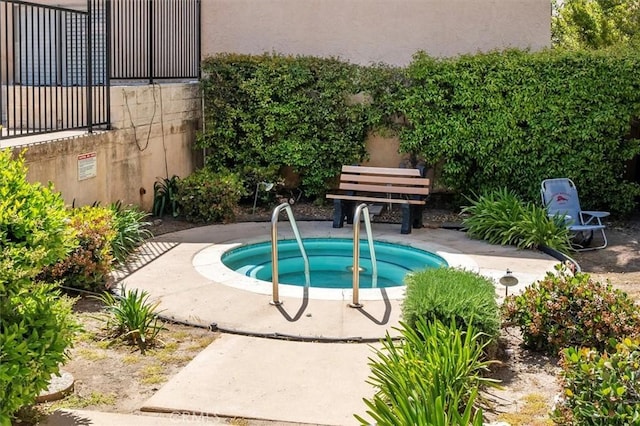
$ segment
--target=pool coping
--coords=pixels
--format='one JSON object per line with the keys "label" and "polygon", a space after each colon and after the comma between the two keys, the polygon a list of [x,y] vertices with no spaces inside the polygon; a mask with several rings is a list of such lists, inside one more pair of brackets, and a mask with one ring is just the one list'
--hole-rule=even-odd
{"label": "pool coping", "polygon": [[[270,242],[268,238],[260,238],[248,240],[244,238],[211,245],[197,252],[192,259],[192,265],[199,274],[208,279],[229,287],[264,295],[271,295],[273,290],[272,282],[256,279],[237,272],[227,267],[222,261],[222,256],[230,250],[252,244]],[[479,266],[471,257],[436,243],[415,240],[409,241],[403,236],[394,237],[388,234],[374,239],[376,241],[394,244],[423,250],[437,255],[444,259],[450,267],[479,272]],[[305,289],[304,297],[314,300],[348,301],[353,299],[353,288],[337,289],[310,287],[306,289],[301,286],[279,283],[279,294],[284,297],[302,297]],[[393,300],[403,299],[406,291],[405,285],[390,287],[385,287],[386,292],[382,293],[379,288],[372,289],[364,288],[359,288],[359,299],[363,301],[377,301],[386,298]],[[329,237],[322,238],[345,238],[341,236]]]}

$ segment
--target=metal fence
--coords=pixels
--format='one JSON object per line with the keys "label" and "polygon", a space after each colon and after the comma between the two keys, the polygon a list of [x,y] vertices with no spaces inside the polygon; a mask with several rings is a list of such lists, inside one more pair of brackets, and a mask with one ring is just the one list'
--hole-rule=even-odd
{"label": "metal fence", "polygon": [[143,79],[153,83],[155,79],[199,79],[200,75],[201,32],[200,21],[201,0],[106,0],[109,6],[112,23],[111,45],[112,49],[111,78],[120,80]]}
{"label": "metal fence", "polygon": [[87,10],[77,10],[11,0],[0,0],[0,111],[1,137],[16,137],[33,134],[83,128],[91,129],[96,126],[109,124],[109,81],[105,64],[107,44],[105,22],[100,13],[90,1]]}
{"label": "metal fence", "polygon": [[80,10],[37,4],[16,0],[0,0],[0,138],[6,138],[83,128],[108,127],[110,122],[110,80],[141,80],[151,82],[162,79],[198,79],[200,75],[200,0],[87,0],[86,9]]}

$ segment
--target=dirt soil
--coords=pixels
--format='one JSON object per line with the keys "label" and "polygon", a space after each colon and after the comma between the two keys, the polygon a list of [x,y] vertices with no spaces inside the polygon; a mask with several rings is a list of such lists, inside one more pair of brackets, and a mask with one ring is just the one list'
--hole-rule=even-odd
{"label": "dirt soil", "polygon": [[[136,348],[121,343],[111,344],[99,319],[101,307],[95,300],[81,298],[76,305],[77,314],[86,329],[79,336],[75,346],[70,352],[70,360],[63,369],[73,374],[76,380],[74,394],[61,401],[38,405],[36,412],[41,413],[58,408],[77,408],[126,413],[136,412],[142,404],[147,399],[206,346],[218,336],[208,330],[167,323],[161,335],[163,341],[144,355]],[[520,347],[521,338],[517,329],[504,329],[502,337],[501,362],[493,367],[492,377],[501,380],[502,389],[492,390],[486,395],[495,410],[486,414],[489,421],[506,421],[512,425],[551,425],[548,414],[559,391],[556,376],[558,371],[557,360],[531,353]],[[640,216],[627,221],[608,223],[609,247],[603,250],[579,253],[574,256],[584,270],[603,282],[607,280],[640,301]],[[332,207],[296,204],[294,210],[297,220],[331,220]],[[430,227],[460,223],[460,217],[446,209],[426,209],[424,216],[425,226]],[[157,235],[193,227],[197,225],[173,218],[165,217],[153,221],[152,231]],[[270,221],[270,210],[259,208],[255,212],[249,207],[237,211],[237,221]],[[267,425],[272,423],[241,419],[226,419],[227,423],[239,425]],[[387,212],[373,220],[381,222],[398,222],[398,212]]]}

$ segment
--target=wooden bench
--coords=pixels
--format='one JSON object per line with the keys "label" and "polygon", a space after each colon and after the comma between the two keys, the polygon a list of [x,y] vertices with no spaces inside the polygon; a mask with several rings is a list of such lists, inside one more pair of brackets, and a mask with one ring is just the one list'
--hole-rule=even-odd
{"label": "wooden bench", "polygon": [[327,198],[334,199],[334,205],[333,228],[343,228],[345,217],[348,224],[352,224],[355,202],[359,201],[369,203],[393,203],[402,205],[402,217],[401,234],[410,234],[412,226],[417,228],[422,227],[422,210],[429,192],[430,180],[422,177],[420,169],[370,167],[360,166],[343,166],[339,186],[340,194],[326,194]]}

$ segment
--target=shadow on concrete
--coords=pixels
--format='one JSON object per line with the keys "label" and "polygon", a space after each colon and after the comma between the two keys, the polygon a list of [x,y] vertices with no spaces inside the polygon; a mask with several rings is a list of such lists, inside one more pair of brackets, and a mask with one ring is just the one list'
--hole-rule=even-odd
{"label": "shadow on concrete", "polygon": [[289,314],[284,308],[282,304],[276,305],[276,307],[281,314],[287,321],[291,322],[295,322],[299,320],[302,316],[308,306],[309,300],[309,287],[304,285],[302,301],[300,307],[296,313],[292,318]]}
{"label": "shadow on concrete", "polygon": [[378,325],[384,325],[388,324],[390,318],[392,307],[386,289],[382,288],[380,290],[384,304],[384,310],[382,318],[378,319],[374,317],[371,313],[367,312],[364,306],[357,309],[361,314],[374,323]]}

